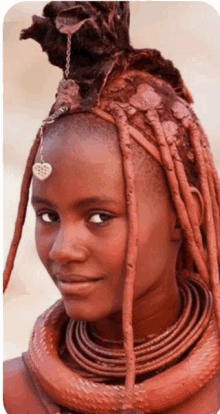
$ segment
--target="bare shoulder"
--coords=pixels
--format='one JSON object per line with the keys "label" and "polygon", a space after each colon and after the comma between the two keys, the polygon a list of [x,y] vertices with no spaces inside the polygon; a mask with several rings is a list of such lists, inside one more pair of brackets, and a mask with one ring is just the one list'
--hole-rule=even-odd
{"label": "bare shoulder", "polygon": [[3,366],[4,386],[4,403],[5,409],[8,414],[17,414],[19,411],[23,414],[27,414],[31,412],[34,414],[37,413],[46,413],[42,406],[42,404],[37,393],[32,380],[27,370],[22,357],[18,357],[11,360],[5,361]]}
{"label": "bare shoulder", "polygon": [[24,368],[24,364],[21,356],[13,359],[5,361],[3,364],[4,370],[4,378],[6,379],[11,376],[17,374],[23,370]]}
{"label": "bare shoulder", "polygon": [[23,403],[25,395],[29,388],[27,374],[25,366],[22,357],[18,357],[4,362],[3,367],[4,389],[4,405],[7,413],[12,414],[17,409],[22,408]]}
{"label": "bare shoulder", "polygon": [[22,357],[18,357],[11,360],[5,361],[3,365],[4,390],[4,405],[7,413],[13,413],[13,406],[19,406],[19,401],[22,397],[23,394],[26,387],[25,378],[25,369]]}
{"label": "bare shoulder", "polygon": [[24,383],[25,381],[25,368],[24,363],[21,356],[13,359],[4,362],[3,366],[4,384],[4,391],[7,392],[13,393],[16,391],[16,387],[18,387],[20,383]]}

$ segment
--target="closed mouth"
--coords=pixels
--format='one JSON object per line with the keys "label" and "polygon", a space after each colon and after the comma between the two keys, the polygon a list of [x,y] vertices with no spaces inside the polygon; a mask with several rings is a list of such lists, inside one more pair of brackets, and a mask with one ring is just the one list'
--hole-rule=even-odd
{"label": "closed mouth", "polygon": [[76,275],[65,276],[59,274],[59,277],[57,274],[55,282],[57,286],[63,297],[73,297],[80,296],[87,297],[91,295],[97,287],[99,283],[102,283],[103,278],[93,277],[94,278]]}
{"label": "closed mouth", "polygon": [[84,276],[72,274],[67,275],[59,274],[54,275],[54,276],[57,281],[64,283],[72,284],[77,283],[86,283],[95,282],[101,279],[101,277],[94,277]]}

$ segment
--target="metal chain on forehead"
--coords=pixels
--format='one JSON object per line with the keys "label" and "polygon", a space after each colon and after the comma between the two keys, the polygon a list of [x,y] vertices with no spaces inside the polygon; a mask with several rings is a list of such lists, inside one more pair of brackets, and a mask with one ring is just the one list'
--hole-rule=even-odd
{"label": "metal chain on forehead", "polygon": [[43,133],[44,127],[46,124],[50,124],[54,122],[57,118],[58,116],[62,115],[62,113],[66,112],[68,108],[67,106],[64,106],[58,109],[55,113],[49,116],[45,119],[44,119],[40,128],[40,161],[42,165],[44,163],[43,154],[43,137],[44,139]]}
{"label": "metal chain on forehead", "polygon": [[71,34],[68,34],[67,37],[67,46],[66,63],[66,68],[64,74],[65,72],[65,79],[68,79],[69,74],[70,70],[70,65],[71,49]]}
{"label": "metal chain on forehead", "polygon": [[40,138],[41,136],[40,145],[40,163],[42,164],[44,163],[43,154],[43,133],[44,123],[43,123],[40,128]]}
{"label": "metal chain on forehead", "polygon": [[[43,144],[44,136],[44,126],[47,124],[53,123],[60,115],[68,110],[68,105],[67,107],[66,105],[61,107],[51,115],[49,116],[43,121],[39,131],[40,135],[40,163],[35,163],[32,168],[33,173],[38,179],[43,180],[47,179],[50,175],[52,171],[52,167],[49,163],[45,163],[44,160],[43,154],[44,150]],[[66,61],[65,78],[67,80],[69,75],[70,69],[71,46],[71,34],[67,34],[67,42]]]}

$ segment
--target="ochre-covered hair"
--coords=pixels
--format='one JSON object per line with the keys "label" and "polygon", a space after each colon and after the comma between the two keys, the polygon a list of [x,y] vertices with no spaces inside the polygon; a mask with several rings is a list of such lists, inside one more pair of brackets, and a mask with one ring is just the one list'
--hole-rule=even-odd
{"label": "ochre-covered hair", "polygon": [[[207,138],[199,122],[190,106],[192,99],[178,71],[169,60],[165,60],[158,51],[149,49],[136,50],[131,47],[128,34],[129,10],[127,2],[51,2],[44,8],[44,18],[34,16],[32,26],[21,33],[21,39],[32,38],[39,42],[48,55],[50,62],[62,68],[65,75],[59,86],[55,102],[44,125],[66,114],[77,112],[91,112],[104,119],[115,124],[118,132],[123,163],[128,212],[129,229],[127,255],[127,274],[125,282],[123,306],[123,328],[127,361],[127,370],[126,385],[128,402],[135,379],[135,366],[133,348],[132,313],[133,291],[137,253],[138,227],[134,186],[134,171],[132,162],[131,139],[135,141],[158,161],[165,172],[173,203],[184,234],[184,238],[178,263],[177,273],[184,270],[198,272],[212,292],[215,313],[219,332],[220,332],[220,287],[219,280],[220,246],[219,228],[220,212],[220,186]],[[22,184],[20,200],[14,235],[6,265],[4,277],[4,290],[7,286],[20,239],[25,218],[29,189],[32,177],[32,168],[40,141],[40,133],[38,132],[27,162]],[[204,203],[204,219],[201,227],[199,224],[190,187],[195,186],[200,192]],[[68,74],[66,64],[67,37],[72,39],[71,54]]]}

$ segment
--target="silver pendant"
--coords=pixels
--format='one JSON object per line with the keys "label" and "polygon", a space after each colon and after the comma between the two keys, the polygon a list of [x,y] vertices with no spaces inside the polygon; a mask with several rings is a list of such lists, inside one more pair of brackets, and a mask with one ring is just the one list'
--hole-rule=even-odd
{"label": "silver pendant", "polygon": [[52,168],[50,164],[48,163],[44,163],[44,162],[42,163],[35,163],[32,168],[32,171],[35,177],[42,181],[47,179],[50,175],[52,171]]}

